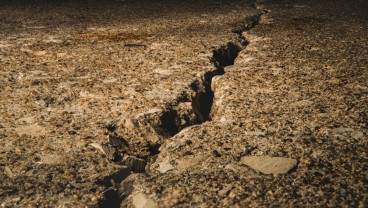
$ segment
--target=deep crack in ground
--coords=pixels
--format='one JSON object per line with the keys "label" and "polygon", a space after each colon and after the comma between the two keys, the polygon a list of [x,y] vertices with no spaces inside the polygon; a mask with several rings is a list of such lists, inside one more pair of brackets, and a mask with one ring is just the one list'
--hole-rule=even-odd
{"label": "deep crack in ground", "polygon": [[[249,43],[243,33],[252,29],[258,24],[264,12],[259,14],[248,17],[243,21],[239,22],[231,32],[232,32],[238,35],[236,39],[228,42],[212,52],[213,54],[210,60],[214,65],[214,69],[198,75],[190,85],[191,90],[194,92],[192,98],[187,92],[183,92],[173,103],[168,103],[166,108],[162,113],[160,119],[160,124],[150,124],[156,127],[155,130],[159,136],[165,138],[172,137],[179,133],[183,129],[191,126],[200,124],[207,121],[211,121],[212,114],[211,113],[212,105],[214,101],[214,93],[211,88],[212,80],[215,76],[220,76],[226,74],[224,68],[233,64],[240,51],[244,50]],[[123,201],[128,195],[121,196],[116,189],[109,188],[105,194],[105,200],[100,202],[100,207],[119,207],[122,199]],[[178,108],[181,103],[186,103],[191,102],[192,109],[185,114],[180,114]],[[160,144],[155,143],[148,146],[152,157],[160,153]],[[180,120],[185,119],[184,125],[180,125]],[[195,119],[191,119],[193,112],[195,115]],[[149,163],[151,159],[147,159],[147,164],[149,167]],[[150,123],[151,118],[147,118],[147,122]],[[109,182],[105,185],[112,185]],[[124,173],[122,177],[127,177]],[[124,178],[120,178],[119,182]]]}
{"label": "deep crack in ground", "polygon": [[[206,0],[200,1],[145,0],[135,1],[64,1],[56,3],[46,0],[29,1],[13,0],[1,2],[0,23],[1,32],[0,51],[0,89],[2,96],[0,100],[0,203],[2,207],[97,207],[139,207],[139,202],[145,201],[162,207],[199,206],[231,207],[236,206],[330,206],[365,207],[367,203],[366,191],[367,147],[367,77],[367,11],[361,0],[345,1],[257,1],[256,9],[251,7],[253,0],[219,1]],[[297,170],[275,176],[277,171],[260,169],[254,165],[273,164],[278,157],[291,161]],[[263,17],[260,25],[248,32],[242,32],[255,26],[260,18],[255,15],[253,22],[241,17],[248,17],[264,8],[273,12]],[[250,163],[252,158],[263,159]]]}

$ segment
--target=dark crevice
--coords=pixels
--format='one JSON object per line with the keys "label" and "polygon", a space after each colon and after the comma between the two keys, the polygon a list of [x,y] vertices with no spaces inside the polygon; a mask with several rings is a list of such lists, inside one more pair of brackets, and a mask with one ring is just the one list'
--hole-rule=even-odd
{"label": "dark crevice", "polygon": [[211,113],[213,102],[214,97],[214,93],[211,88],[212,81],[212,77],[225,74],[224,68],[227,66],[233,65],[240,51],[244,50],[249,43],[249,41],[243,36],[243,32],[247,31],[251,29],[259,23],[262,13],[249,17],[243,21],[240,21],[235,24],[232,32],[238,35],[237,39],[227,43],[219,48],[213,51],[213,55],[211,59],[216,69],[204,73],[203,78],[199,80],[195,80],[191,85],[192,90],[196,93],[192,100],[193,111],[196,115],[200,123],[211,120]]}
{"label": "dark crevice", "polygon": [[161,145],[159,144],[149,144],[148,148],[150,152],[151,157],[152,156],[156,155],[160,153],[159,149]]}
{"label": "dark crevice", "polygon": [[[211,120],[211,111],[214,97],[214,93],[211,88],[212,78],[216,76],[225,74],[224,68],[228,66],[233,65],[240,51],[244,50],[249,43],[249,41],[243,36],[243,32],[250,30],[258,24],[261,19],[261,15],[266,12],[263,12],[243,19],[235,23],[231,32],[237,34],[236,39],[228,42],[217,49],[213,50],[213,54],[210,61],[214,64],[215,69],[205,72],[200,78],[196,78],[190,85],[191,90],[195,93],[190,97],[187,92],[183,92],[177,99],[175,102],[168,104],[166,109],[162,114],[160,121],[161,123],[155,129],[160,136],[167,137],[171,137],[178,133],[184,128]],[[191,110],[184,113],[177,107],[182,103],[191,101]],[[193,120],[193,113],[195,117]]]}
{"label": "dark crevice", "polygon": [[[236,39],[228,42],[214,51],[210,61],[214,64],[214,69],[206,72],[200,77],[197,77],[190,85],[190,90],[182,93],[178,96],[176,100],[167,104],[163,111],[158,114],[151,114],[143,116],[144,124],[154,129],[154,133],[160,138],[159,141],[149,143],[147,147],[151,156],[144,161],[144,167],[149,163],[154,156],[160,153],[160,147],[164,140],[174,136],[182,130],[182,129],[208,121],[211,121],[211,112],[214,99],[214,93],[211,88],[212,81],[213,77],[225,74],[225,67],[233,65],[238,55],[249,43],[243,35],[244,32],[253,28],[259,23],[261,14],[249,17],[235,24],[232,32],[238,35]],[[130,173],[123,170],[102,179],[98,183],[110,188],[105,193],[104,200],[100,201],[99,207],[119,207],[122,199],[116,189],[111,189],[114,185],[113,181],[118,185],[123,179],[127,178]],[[133,172],[145,172],[146,168],[141,167],[137,168],[128,164]],[[106,127],[110,132],[114,132],[116,128],[114,124],[110,124]],[[217,157],[221,157],[221,154],[214,150],[213,154]]]}
{"label": "dark crevice", "polygon": [[162,132],[166,133],[165,134],[165,136],[169,136],[170,137],[178,133],[179,131],[179,127],[176,121],[177,120],[178,112],[173,108],[171,108],[164,112],[163,113],[161,118],[162,126]]}
{"label": "dark crevice", "polygon": [[[161,113],[159,121],[153,119],[148,116],[145,118],[147,123],[150,123],[160,138],[169,138],[175,135],[185,128],[194,125],[200,124],[211,120],[211,109],[213,104],[214,94],[211,88],[211,85],[213,77],[225,74],[224,68],[233,64],[239,53],[241,51],[250,43],[243,35],[243,32],[250,30],[258,24],[260,20],[260,16],[264,13],[262,13],[245,18],[239,21],[233,25],[232,33],[238,34],[235,40],[230,41],[213,51],[213,54],[210,60],[214,65],[214,69],[206,72],[200,77],[197,77],[190,85],[192,92],[182,92],[175,101],[168,103],[162,113]],[[149,147],[150,151],[153,155],[159,153],[157,144],[151,144]],[[179,106],[184,103],[188,103],[192,103],[190,109],[183,109]]]}
{"label": "dark crevice", "polygon": [[[226,74],[224,68],[228,66],[233,65],[240,51],[242,51],[249,43],[243,35],[244,32],[254,27],[259,23],[262,13],[261,13],[237,22],[234,26],[233,33],[237,34],[235,40],[230,41],[213,51],[213,54],[210,61],[214,64],[214,69],[213,69],[202,74],[202,76],[196,78],[190,85],[192,92],[182,92],[175,101],[167,104],[158,121],[147,116],[144,120],[152,126],[159,137],[162,138],[158,143],[150,144],[148,147],[152,156],[159,154],[159,148],[165,138],[170,138],[178,133],[183,129],[190,126],[200,124],[207,121],[211,121],[211,112],[214,99],[214,93],[211,88],[212,81],[213,77]],[[190,102],[191,104],[190,109],[181,109],[181,104]]]}
{"label": "dark crevice", "polygon": [[176,100],[170,103],[167,103],[163,110],[160,114],[158,120],[154,118],[156,115],[151,115],[152,117],[149,116],[145,118],[147,122],[152,126],[159,137],[164,139],[169,138],[175,135],[185,128],[193,125],[198,124],[198,122],[195,117],[190,106],[182,105],[186,103],[190,104],[191,100],[191,96],[186,92],[182,92],[176,99]]}
{"label": "dark crevice", "polygon": [[243,32],[248,31],[255,27],[257,25],[258,25],[261,19],[261,15],[265,14],[266,12],[267,11],[262,11],[262,13],[258,15],[254,15],[250,17],[249,17],[243,21],[237,22],[232,30],[232,32],[238,34],[240,39],[245,39],[242,34]]}
{"label": "dark crevice", "polygon": [[108,189],[104,194],[104,200],[100,201],[98,205],[101,208],[120,208],[120,197],[117,191],[118,190],[112,189]]}
{"label": "dark crevice", "polygon": [[130,172],[129,170],[125,169],[121,169],[113,174],[109,175],[97,180],[96,183],[102,185],[108,189],[104,192],[103,197],[98,203],[98,207],[103,208],[119,208],[121,203],[121,199],[118,192],[118,189],[116,188],[117,184],[120,184],[123,180],[129,176]]}
{"label": "dark crevice", "polygon": [[229,42],[225,45],[227,46],[222,46],[222,47],[218,49],[213,51],[213,55],[212,60],[217,68],[219,67],[222,68],[231,65],[233,65],[236,58],[238,54],[243,48],[243,47],[241,44],[232,42]]}

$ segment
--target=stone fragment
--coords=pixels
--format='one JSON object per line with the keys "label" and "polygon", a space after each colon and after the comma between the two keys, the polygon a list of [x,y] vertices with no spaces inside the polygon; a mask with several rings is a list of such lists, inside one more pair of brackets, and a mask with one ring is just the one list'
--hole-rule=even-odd
{"label": "stone fragment", "polygon": [[0,48],[5,48],[13,46],[13,44],[1,44],[0,42]]}
{"label": "stone fragment", "polygon": [[170,170],[172,170],[175,168],[171,165],[170,160],[170,158],[168,158],[168,159],[160,163],[159,164],[159,171],[160,173],[164,173]]}
{"label": "stone fragment", "polygon": [[115,161],[117,156],[117,153],[115,148],[107,145],[103,145],[102,147],[104,151],[105,154],[109,160]]}
{"label": "stone fragment", "polygon": [[229,120],[224,116],[223,115],[220,119],[221,124],[222,123],[225,123]]}
{"label": "stone fragment", "polygon": [[47,39],[43,40],[43,42],[48,43],[54,43],[59,44],[63,42],[61,39],[57,39],[56,37],[51,37],[51,36]]}
{"label": "stone fragment", "polygon": [[139,175],[140,174],[131,174],[120,183],[119,188],[119,193],[122,197],[126,197],[128,196],[133,192],[134,188],[134,183],[137,179]]}
{"label": "stone fragment", "polygon": [[233,189],[233,185],[231,184],[227,184],[223,189],[218,192],[219,196],[223,196],[221,197],[228,195],[231,190]]}
{"label": "stone fragment", "polygon": [[340,128],[335,128],[331,131],[335,134],[339,134],[347,132],[351,132],[355,130],[351,128],[338,127]]}
{"label": "stone fragment", "polygon": [[118,148],[127,148],[128,144],[128,142],[126,140],[119,136],[109,135],[108,136],[108,140],[111,145]]}
{"label": "stone fragment", "polygon": [[125,128],[130,129],[135,129],[136,128],[136,124],[134,123],[132,119],[127,119],[123,125]]}
{"label": "stone fragment", "polygon": [[8,166],[5,166],[4,172],[6,175],[12,179],[16,176],[15,175]]}
{"label": "stone fragment", "polygon": [[67,57],[68,54],[66,53],[58,53],[56,54],[57,58],[63,58]]}
{"label": "stone fragment", "polygon": [[90,176],[89,179],[91,181],[99,181],[97,182],[104,184],[108,184],[112,182],[110,181],[114,181],[114,183],[119,184],[126,178],[131,174],[130,168],[126,166],[120,165],[112,165],[114,166],[110,166],[105,170],[101,172]]}
{"label": "stone fragment", "polygon": [[[24,117],[20,119],[17,120],[17,121],[22,123],[29,124],[34,123],[34,119],[35,120],[33,116],[28,116],[30,117]],[[0,127],[1,129],[1,125],[0,123]]]}
{"label": "stone fragment", "polygon": [[28,54],[32,54],[34,51],[30,49],[26,48],[22,48],[19,50]]}
{"label": "stone fragment", "polygon": [[136,208],[153,208],[158,207],[157,203],[151,199],[146,196],[145,194],[139,193],[133,197],[133,206]]}
{"label": "stone fragment", "polygon": [[259,156],[246,156],[241,158],[241,162],[251,168],[264,174],[284,174],[288,172],[292,169],[297,165],[297,160],[289,158],[281,157]]}
{"label": "stone fragment", "polygon": [[147,163],[145,160],[134,157],[133,156],[125,155],[123,158],[123,164],[126,165],[131,168],[132,171],[136,173],[143,173],[145,172],[145,168]]}
{"label": "stone fragment", "polygon": [[230,170],[236,173],[242,173],[247,172],[247,168],[246,167],[234,164],[227,164],[225,167],[226,170]]}
{"label": "stone fragment", "polygon": [[90,145],[99,150],[104,154],[105,154],[108,159],[111,160],[115,160],[117,155],[116,153],[116,149],[112,147],[107,145],[103,145],[96,143],[91,143]]}
{"label": "stone fragment", "polygon": [[36,56],[43,56],[47,54],[47,52],[45,51],[35,51],[34,54]]}
{"label": "stone fragment", "polygon": [[105,154],[104,150],[103,149],[101,144],[96,143],[92,143],[89,145],[99,150],[103,153]]}
{"label": "stone fragment", "polygon": [[178,162],[177,168],[179,171],[183,171],[187,169],[191,168],[200,164],[205,158],[205,156],[200,155],[198,156],[197,156],[190,158],[183,159]]}
{"label": "stone fragment", "polygon": [[39,156],[41,161],[39,161],[43,164],[51,165],[55,165],[59,164],[63,162],[63,157],[59,155],[49,154],[43,154],[41,155],[41,154],[37,156]]}
{"label": "stone fragment", "polygon": [[48,131],[43,127],[37,124],[31,124],[33,125],[26,126],[22,126],[15,129],[15,132],[20,136],[24,135],[37,136],[45,135]]}
{"label": "stone fragment", "polygon": [[107,84],[114,83],[118,81],[118,79],[114,78],[110,79],[105,79],[101,81],[105,84]]}
{"label": "stone fragment", "polygon": [[364,138],[364,133],[360,131],[358,131],[354,133],[353,136],[354,139],[360,139]]}

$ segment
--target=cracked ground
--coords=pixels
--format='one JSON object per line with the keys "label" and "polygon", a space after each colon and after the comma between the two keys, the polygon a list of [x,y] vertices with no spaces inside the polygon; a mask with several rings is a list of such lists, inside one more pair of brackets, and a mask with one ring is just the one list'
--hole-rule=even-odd
{"label": "cracked ground", "polygon": [[150,1],[146,0],[106,1],[20,1],[0,1],[0,207],[186,207],[190,206],[207,207],[281,206],[292,207],[364,207],[368,206],[368,150],[367,131],[368,126],[367,5],[364,1],[247,1],[243,0],[223,1]]}

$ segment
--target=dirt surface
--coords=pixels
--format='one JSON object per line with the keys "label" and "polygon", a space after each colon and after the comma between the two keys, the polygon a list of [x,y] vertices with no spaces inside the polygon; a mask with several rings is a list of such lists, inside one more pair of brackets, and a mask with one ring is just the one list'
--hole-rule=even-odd
{"label": "dirt surface", "polygon": [[100,207],[249,206],[329,206],[368,207],[368,138],[368,69],[367,4],[361,1],[209,1],[126,1],[117,2],[79,1],[5,1],[0,3],[0,162],[0,207],[35,207]]}

